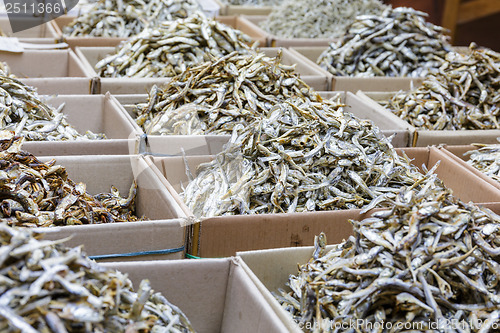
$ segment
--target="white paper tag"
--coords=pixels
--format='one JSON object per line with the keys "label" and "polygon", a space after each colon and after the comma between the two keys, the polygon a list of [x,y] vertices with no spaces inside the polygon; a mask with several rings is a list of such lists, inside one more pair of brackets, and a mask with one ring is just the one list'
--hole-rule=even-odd
{"label": "white paper tag", "polygon": [[19,41],[18,38],[12,37],[0,37],[0,51],[3,51],[17,53],[21,53],[25,50]]}

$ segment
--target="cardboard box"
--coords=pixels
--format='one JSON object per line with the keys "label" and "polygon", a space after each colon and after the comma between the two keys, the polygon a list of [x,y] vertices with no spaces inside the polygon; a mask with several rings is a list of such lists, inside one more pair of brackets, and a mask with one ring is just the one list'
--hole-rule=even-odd
{"label": "cardboard box", "polygon": [[[112,256],[100,260],[116,261],[127,260],[168,259],[183,259],[184,253],[185,234],[182,219],[185,215],[167,190],[162,186],[157,174],[150,169],[142,157],[136,155],[132,156],[96,156],[71,156],[39,157],[43,162],[55,158],[57,164],[64,166],[68,172],[69,178],[76,182],[84,182],[89,194],[109,193],[112,185],[118,188],[122,196],[127,196],[134,179],[137,183],[136,212],[139,217],[146,216],[150,221],[53,227],[33,229],[39,232],[46,233],[45,239],[57,239],[72,236],[65,244],[71,246],[84,245],[84,251],[91,256],[103,256],[117,254],[138,254],[133,256]],[[152,251],[149,255],[145,253],[140,255],[135,252]],[[172,249],[171,253],[162,250]]]}
{"label": "cardboard box", "polygon": [[[63,37],[63,28],[72,22],[77,17],[73,16],[61,16],[52,21],[51,21],[54,30],[59,39],[67,43],[73,50],[77,47],[117,47],[122,42],[129,38],[105,37]],[[259,41],[259,45],[263,47],[266,46],[267,40],[267,34],[260,30],[255,29],[255,27],[239,17],[233,15],[231,16],[221,16],[214,18],[218,21],[231,27],[239,30],[251,37],[253,41]]]}
{"label": "cardboard box", "polygon": [[[154,84],[161,85],[169,82],[171,78],[100,78],[100,92],[104,93],[108,91],[114,94],[143,94],[148,92]],[[286,65],[296,64],[296,70],[300,75],[301,79],[313,88],[317,90],[328,90],[328,80],[326,75],[315,68],[311,68],[308,64],[304,63],[301,58],[297,57],[288,50],[282,48],[282,62]],[[114,48],[96,48],[76,47],[76,54],[80,57],[87,76],[92,77],[97,77],[98,75],[94,68],[98,61],[110,54],[114,52]],[[263,48],[259,51],[270,57],[274,57],[277,55],[279,48]]]}
{"label": "cardboard box", "polygon": [[285,38],[277,36],[266,31],[259,26],[261,22],[267,19],[267,16],[257,15],[247,16],[249,15],[245,15],[241,18],[248,21],[256,31],[260,31],[268,35],[268,39],[267,44],[270,47],[284,47],[289,48],[297,46],[312,47],[325,47],[338,40],[337,38]]}
{"label": "cardboard box", "polygon": [[82,63],[75,54],[74,52],[68,49],[62,50],[26,50],[22,53],[0,52],[0,61],[7,62],[13,74],[20,78],[33,78],[66,77],[86,77],[86,73]]}
{"label": "cardboard box", "polygon": [[273,8],[272,6],[258,6],[238,5],[234,5],[226,4],[219,0],[214,0],[220,7],[219,11],[219,15],[257,15],[261,16],[269,15]]}
{"label": "cardboard box", "polygon": [[186,260],[137,262],[131,263],[106,263],[102,266],[117,269],[127,274],[136,289],[142,279],[149,279],[153,290],[162,293],[168,301],[180,308],[189,319],[195,330],[200,333],[233,332],[263,333],[288,332],[284,323],[276,316],[274,311],[242,267],[241,261],[236,258],[220,259]]}
{"label": "cardboard box", "polygon": [[398,77],[357,77],[335,76],[323,69],[317,64],[317,60],[322,53],[328,48],[327,46],[309,47],[301,47],[297,46],[290,48],[290,51],[299,56],[311,66],[318,68],[326,74],[331,80],[330,89],[338,91],[348,91],[355,92],[359,90],[366,91],[391,91],[408,90],[420,86],[423,80],[422,78]]}
{"label": "cardboard box", "polygon": [[32,28],[24,30],[19,32],[13,33],[11,27],[10,22],[7,16],[2,16],[0,19],[0,30],[9,37],[15,37],[23,39],[26,38],[49,38],[55,41],[58,35],[50,23],[51,22],[36,26]]}
{"label": "cardboard box", "polygon": [[500,189],[500,182],[499,182],[488,176],[479,170],[472,166],[467,163],[469,159],[469,155],[463,155],[467,152],[478,149],[478,147],[471,145],[461,145],[453,146],[445,145],[442,149],[443,153],[447,154],[460,165],[485,181]]}
{"label": "cardboard box", "polygon": [[25,141],[23,148],[28,151],[36,155],[42,156],[59,155],[96,155],[107,154],[116,155],[134,153],[137,131],[133,126],[118,102],[115,98],[108,94],[107,96],[99,95],[91,95],[48,97],[47,103],[56,107],[65,102],[65,105],[62,111],[66,116],[68,123],[76,128],[80,133],[84,133],[89,130],[95,133],[103,133],[107,135],[108,140],[94,140],[54,141]]}
{"label": "cardboard box", "polygon": [[412,133],[412,146],[419,147],[425,147],[431,145],[445,144],[452,145],[467,145],[473,143],[498,143],[497,138],[500,137],[500,130],[491,129],[489,130],[427,130],[419,129],[413,126],[406,121],[400,118],[387,109],[380,105],[377,101],[389,100],[396,92],[386,93],[366,93],[359,91],[356,95],[373,108],[373,111],[377,113],[381,116],[391,118]]}
{"label": "cardboard box", "polygon": [[[190,239],[187,245],[188,253],[206,257],[232,256],[239,251],[295,246],[312,245],[314,236],[324,231],[332,242],[337,242],[349,236],[353,230],[347,219],[361,219],[360,210],[345,210],[304,213],[246,215],[224,216],[203,219],[200,228],[199,238]],[[459,165],[455,161],[435,147],[430,148],[404,148],[396,149],[400,154],[403,150],[412,161],[413,165],[420,167],[423,163],[429,170],[437,161],[441,161],[436,173],[446,186],[452,189],[455,195],[463,201],[479,203],[495,211],[500,211],[500,190]],[[174,198],[188,216],[192,214],[179,195],[182,186],[187,185],[188,181],[183,157],[150,157],[145,160],[150,162],[152,169],[165,177],[162,181],[172,194]],[[195,173],[199,164],[212,160],[213,156],[186,156],[186,160],[191,171]]]}
{"label": "cardboard box", "polygon": [[59,77],[55,78],[21,78],[18,80],[29,86],[36,88],[38,95],[87,95],[96,92],[97,87],[94,79],[82,77]]}

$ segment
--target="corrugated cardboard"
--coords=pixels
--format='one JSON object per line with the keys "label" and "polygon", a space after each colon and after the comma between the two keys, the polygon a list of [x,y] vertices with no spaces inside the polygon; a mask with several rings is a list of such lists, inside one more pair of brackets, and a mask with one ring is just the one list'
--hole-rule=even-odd
{"label": "corrugated cardboard", "polygon": [[[172,249],[178,249],[183,247],[185,240],[184,228],[181,224],[181,219],[185,215],[170,194],[162,185],[156,173],[151,170],[141,156],[121,156],[70,156],[40,157],[44,162],[55,157],[56,163],[65,167],[72,181],[85,183],[87,190],[90,194],[109,193],[112,185],[118,189],[123,197],[127,195],[134,179],[138,185],[136,201],[136,207],[137,217],[146,216],[150,221],[103,224],[41,228],[35,229],[40,232],[47,233],[45,239],[58,239],[73,235],[71,239],[64,244],[71,246],[77,246],[83,243],[85,252],[92,256]],[[130,260],[163,259],[161,258],[178,259],[183,258],[183,254],[182,250],[169,254],[141,255],[137,256],[106,259],[115,261]]]}
{"label": "corrugated cardboard", "polygon": [[365,93],[360,91],[356,95],[373,107],[374,112],[376,112],[380,115],[386,117],[390,117],[408,129],[410,133],[413,133],[412,146],[421,147],[425,147],[431,145],[445,144],[452,145],[466,145],[474,143],[498,143],[497,138],[500,137],[500,130],[459,130],[455,131],[449,130],[424,130],[416,128],[394,114],[390,111],[380,105],[377,101],[386,100],[390,99],[396,92],[378,93]]}
{"label": "corrugated cardboard", "polygon": [[323,46],[325,47],[338,40],[337,38],[285,38],[277,36],[266,31],[260,27],[260,22],[261,22],[267,19],[267,16],[257,15],[247,16],[249,15],[244,15],[241,19],[246,20],[253,25],[253,27],[256,31],[260,31],[268,35],[268,40],[267,45],[271,47],[284,47],[288,48],[297,46],[314,47]]}
{"label": "corrugated cardboard", "polygon": [[62,50],[26,50],[22,53],[0,52],[0,61],[7,62],[13,74],[20,78],[29,78],[74,77],[87,77],[82,63],[72,50],[67,49]]}
{"label": "corrugated cardboard", "polygon": [[409,90],[413,87],[420,86],[423,80],[422,78],[389,77],[372,77],[368,78],[358,77],[351,77],[335,76],[323,69],[316,63],[318,58],[327,48],[326,46],[310,47],[297,47],[299,46],[290,48],[290,51],[303,58],[303,60],[308,62],[310,66],[321,69],[331,80],[330,89],[337,91],[346,91],[357,92],[358,90],[367,91],[388,91]]}
{"label": "corrugated cardboard", "polygon": [[93,92],[92,79],[83,77],[59,77],[57,78],[21,78],[18,80],[29,86],[35,87],[39,95],[75,95],[90,94]]}
{"label": "corrugated cardboard", "polygon": [[[363,217],[359,215],[359,210],[284,214],[268,214],[254,215],[224,216],[205,219],[201,222],[201,232],[199,236],[199,241],[188,243],[188,251],[204,257],[232,256],[237,251],[241,251],[281,247],[311,245],[315,235],[324,230],[329,240],[337,242],[349,236],[353,229],[347,219],[358,219]],[[441,161],[436,173],[446,186],[452,189],[455,195],[466,202],[487,203],[487,207],[495,211],[500,211],[500,190],[456,164],[447,154],[442,153],[438,148],[431,148],[404,148],[396,149],[400,154],[402,150],[412,159],[412,163],[420,168],[423,163],[428,168],[432,167],[437,161]],[[187,185],[188,181],[183,157],[150,157],[145,160],[150,162],[153,170],[166,177],[162,180],[177,202],[188,216],[192,214],[178,194],[181,190],[181,185]],[[212,156],[189,156],[185,158],[192,173],[196,172],[198,165],[211,160]],[[199,245],[199,252],[195,250]]]}
{"label": "corrugated cardboard", "polygon": [[243,268],[240,260],[236,258],[220,259],[186,260],[122,263],[107,263],[103,266],[117,269],[128,274],[136,289],[142,279],[149,279],[151,285],[154,290],[162,293],[168,301],[180,308],[189,319],[195,330],[200,333],[230,333],[234,332],[263,333],[288,332],[287,328],[276,315],[274,311]]}
{"label": "corrugated cardboard", "polygon": [[[114,94],[143,94],[149,91],[154,84],[161,85],[170,81],[170,78],[100,78],[100,92],[104,93],[108,91]],[[302,59],[293,54],[288,50],[282,48],[282,63],[286,65],[291,65],[296,64],[296,70],[300,75],[301,79],[313,88],[317,90],[328,90],[329,81],[326,75],[321,71],[311,67],[302,61]],[[80,57],[87,76],[92,77],[98,76],[94,68],[97,62],[105,57],[105,56],[114,52],[114,48],[95,48],[77,47],[75,52]],[[269,57],[273,57],[277,55],[279,48],[263,48],[259,50]]]}
{"label": "corrugated cardboard", "polygon": [[[73,50],[77,47],[116,47],[123,41],[127,40],[127,38],[89,37],[64,37],[62,33],[64,27],[71,23],[75,18],[75,16],[61,16],[52,21],[51,20],[53,28],[60,40],[66,42]],[[219,16],[214,19],[231,27],[239,30],[251,37],[253,41],[259,41],[259,46],[267,46],[267,33],[260,30],[255,29],[253,25],[243,20],[240,17],[234,16]]]}
{"label": "corrugated cardboard", "polygon": [[463,155],[467,152],[478,149],[478,147],[471,145],[463,145],[451,146],[447,145],[442,148],[443,152],[448,155],[453,159],[460,165],[492,185],[500,189],[500,183],[467,163],[466,163],[469,159],[469,155]]}
{"label": "corrugated cardboard", "polygon": [[48,97],[47,102],[56,107],[65,102],[64,108],[62,111],[66,116],[69,123],[77,129],[80,133],[84,133],[89,130],[95,133],[103,133],[107,135],[108,140],[90,140],[62,141],[58,142],[50,141],[26,141],[23,146],[24,149],[36,155],[78,155],[107,154],[116,155],[134,153],[137,131],[126,115],[118,101],[112,95],[67,95],[69,96]]}
{"label": "corrugated cardboard", "polygon": [[219,11],[219,15],[268,15],[272,11],[273,7],[271,6],[254,6],[234,5],[230,5],[226,4],[219,0],[214,0],[220,7]]}
{"label": "corrugated cardboard", "polygon": [[27,38],[50,38],[54,40],[57,36],[57,33],[49,22],[32,28],[28,29],[15,33],[13,33],[9,20],[7,16],[2,16],[0,19],[0,30],[5,33],[8,37]]}

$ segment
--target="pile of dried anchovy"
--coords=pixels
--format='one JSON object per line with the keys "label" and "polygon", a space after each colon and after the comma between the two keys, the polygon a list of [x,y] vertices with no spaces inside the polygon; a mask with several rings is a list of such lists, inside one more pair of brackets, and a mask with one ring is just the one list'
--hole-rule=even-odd
{"label": "pile of dried anchovy", "polygon": [[444,28],[432,24],[425,21],[426,14],[410,8],[399,7],[394,9],[390,8],[386,10],[380,15],[365,15],[357,17],[356,21],[347,28],[347,33],[340,41],[331,44],[329,48],[322,53],[317,62],[320,66],[334,75],[343,76],[396,76],[425,77],[429,72],[438,68],[442,63],[446,55],[451,49],[451,45],[446,41],[447,37],[443,34]]}
{"label": "pile of dried anchovy", "polygon": [[183,135],[208,134],[231,134],[235,126],[240,125],[246,127],[254,118],[266,113],[272,106],[293,96],[310,96],[315,102],[321,98],[311,92],[310,88],[298,77],[293,66],[288,66],[281,63],[281,54],[274,58],[267,57],[262,53],[244,55],[234,51],[228,55],[197,66],[172,79],[162,90],[153,86],[147,105],[139,105],[137,110],[138,116],[136,120],[147,134],[164,135],[172,134]]}
{"label": "pile of dried anchovy", "polygon": [[77,17],[75,20],[63,29],[64,36],[69,37],[83,36],[104,37],[119,37],[124,38],[136,35],[142,32],[146,27],[154,27],[165,21],[171,21],[181,18],[185,18],[194,13],[202,10],[196,0],[155,0],[151,1],[135,0],[99,0],[90,10]]}
{"label": "pile of dried anchovy", "polygon": [[194,332],[190,322],[178,307],[172,304],[162,295],[153,291],[147,279],[143,281],[135,292],[131,281],[121,272],[101,267],[82,253],[80,247],[68,248],[58,245],[66,240],[49,241],[36,239],[30,230],[10,227],[4,223],[0,223],[0,286],[0,331],[8,333],[67,332]]}
{"label": "pile of dried anchovy", "polygon": [[288,284],[292,291],[277,296],[283,307],[293,315],[296,321],[322,332],[332,332],[343,323],[351,323],[353,328],[347,332],[360,332],[386,331],[425,332],[434,331],[489,332],[492,324],[500,320],[500,265],[497,260],[500,253],[500,217],[490,211],[456,200],[448,190],[439,186],[425,191],[402,191],[392,202],[392,209],[374,213],[371,217],[359,222],[353,221],[354,235],[328,252],[323,248],[326,241],[323,235],[315,240],[316,246],[312,259],[306,264],[299,266],[299,274],[290,276]]}
{"label": "pile of dried anchovy", "polygon": [[0,62],[0,80],[2,76],[6,76],[8,77],[15,78],[15,75],[12,74],[10,66],[6,63],[8,62]]}
{"label": "pile of dried anchovy", "polygon": [[257,6],[255,7],[262,6],[275,6],[279,5],[285,1],[286,0],[221,0],[221,3],[229,5],[233,5],[252,6]]}
{"label": "pile of dried anchovy", "polygon": [[201,14],[195,14],[185,19],[181,19],[171,22],[164,22],[153,29],[148,29],[137,36],[130,39],[119,47],[114,54],[108,56],[96,64],[95,68],[101,77],[171,77],[181,73],[187,69],[210,60],[212,56],[218,58],[234,51],[245,53],[255,52],[246,44],[252,40],[240,31],[232,28]]}
{"label": "pile of dried anchovy", "polygon": [[50,141],[67,140],[90,139],[105,139],[104,134],[95,134],[89,131],[84,135],[79,134],[72,126],[68,124],[61,110],[64,104],[57,110],[41,101],[35,89],[20,82],[12,77],[0,75],[0,125],[2,130],[7,130],[14,131],[17,135],[21,135],[30,141]]}
{"label": "pile of dried anchovy", "polygon": [[65,167],[55,164],[55,160],[44,163],[31,154],[21,150],[23,138],[15,136],[11,132],[3,131],[0,134],[0,221],[13,225],[32,227],[48,227],[52,226],[136,221],[135,208],[136,184],[134,183],[127,198],[122,198],[116,189],[112,188],[112,193],[93,196],[86,192],[86,186],[82,183],[76,183],[69,179]]}
{"label": "pile of dried anchovy", "polygon": [[336,38],[343,35],[347,26],[352,23],[357,15],[364,14],[370,14],[379,15],[386,7],[380,0],[292,0],[285,1],[279,6],[275,7],[266,20],[259,24],[266,31],[279,37],[288,38]]}
{"label": "pile of dried anchovy", "polygon": [[469,159],[467,163],[492,178],[499,182],[500,182],[500,144],[473,144],[479,148],[475,150],[468,151],[465,155],[469,155]]}
{"label": "pile of dried anchovy", "polygon": [[417,187],[424,176],[413,167],[407,159],[398,156],[390,143],[370,121],[358,119],[350,113],[344,112],[342,103],[331,101],[312,101],[306,98],[291,98],[269,108],[266,116],[246,126],[239,124],[235,129],[229,145],[210,162],[198,166],[198,176],[186,186],[183,196],[185,203],[198,218],[234,214],[254,214],[349,209],[376,205],[386,196],[392,197],[402,186]]}
{"label": "pile of dried anchovy", "polygon": [[500,129],[498,118],[500,111],[500,54],[489,49],[477,49],[472,44],[470,54],[449,53],[446,57],[446,62],[440,67],[438,72],[429,76],[418,89],[408,92],[402,92],[398,93],[386,103],[381,103],[397,115],[417,128],[433,130]]}

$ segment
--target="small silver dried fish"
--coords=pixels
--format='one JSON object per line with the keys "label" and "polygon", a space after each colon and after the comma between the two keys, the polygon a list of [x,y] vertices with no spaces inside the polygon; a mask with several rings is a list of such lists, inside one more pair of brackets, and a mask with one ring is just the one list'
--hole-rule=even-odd
{"label": "small silver dried fish", "polygon": [[150,91],[148,103],[138,105],[136,110],[137,116],[136,121],[148,135],[161,135],[230,134],[236,126],[248,126],[254,119],[266,113],[268,109],[277,103],[288,99],[294,96],[307,96],[312,100],[317,101],[321,99],[318,94],[312,92],[311,88],[300,79],[293,66],[281,64],[281,51],[276,58],[267,57],[262,53],[241,54],[240,52],[233,52],[221,58],[215,58],[211,61],[192,68],[174,78],[162,88],[155,87]]}
{"label": "small silver dried fish", "polygon": [[260,26],[267,32],[282,38],[336,38],[343,35],[346,27],[353,22],[357,15],[366,14],[378,15],[387,7],[380,0],[289,0],[284,2],[279,6],[275,6],[265,21],[260,22]]}
{"label": "small silver dried fish", "polygon": [[82,251],[81,247],[69,248],[60,245],[65,239],[52,241],[39,239],[40,235],[33,234],[29,229],[15,228],[0,223],[0,324],[0,331],[5,333],[68,332],[92,332],[96,333],[113,332],[163,332],[167,333],[194,332],[189,320],[179,308],[171,303],[162,295],[153,291],[148,280],[143,280],[135,291],[126,274],[115,270],[103,268],[87,257]]}
{"label": "small silver dried fish", "polygon": [[245,214],[285,213],[325,210],[352,209],[377,205],[382,198],[391,197],[403,187],[419,187],[424,177],[410,162],[407,158],[398,156],[388,139],[369,120],[361,120],[344,111],[341,103],[329,100],[315,101],[305,98],[292,97],[269,107],[267,111],[247,126],[240,124],[235,127],[230,141],[223,151],[215,156],[214,160],[199,166],[196,178],[189,183],[182,194],[185,203],[197,217],[209,217],[222,215]]}
{"label": "small silver dried fish", "polygon": [[73,140],[100,139],[105,139],[104,134],[95,134],[89,131],[82,135],[66,121],[64,114],[61,111],[64,103],[58,110],[44,103],[37,94],[35,88],[25,85],[11,76],[5,76],[0,74],[0,129],[14,131],[16,135],[20,135],[24,137],[29,141],[50,141]]}
{"label": "small silver dried fish", "polygon": [[479,148],[477,149],[468,151],[464,155],[469,157],[467,163],[500,183],[500,144],[472,144]]}
{"label": "small silver dried fish", "polygon": [[431,71],[441,66],[447,53],[451,51],[451,45],[447,42],[447,38],[443,33],[445,29],[424,21],[427,14],[410,8],[399,7],[394,9],[389,8],[380,14],[358,16],[354,22],[348,27],[345,35],[338,42],[332,43],[328,49],[323,52],[316,61],[320,66],[334,75],[363,77],[372,76],[399,76],[424,77]]}
{"label": "small silver dried fish", "polygon": [[287,285],[292,290],[275,295],[282,305],[307,332],[489,332],[493,323],[497,324],[500,317],[499,263],[500,247],[500,217],[488,210],[471,204],[466,204],[453,197],[450,190],[439,186],[424,192],[415,189],[402,191],[393,199],[389,210],[377,212],[365,220],[352,222],[355,234],[329,251],[325,250],[326,238],[323,233],[315,239],[315,252],[309,262],[300,266],[297,275],[290,275]]}
{"label": "small silver dried fish", "polygon": [[135,215],[135,201],[137,185],[133,182],[128,197],[122,198],[116,188],[112,187],[112,192],[108,194],[100,194],[93,196],[86,192],[86,184],[76,183],[69,179],[65,168],[60,165],[55,165],[55,160],[44,163],[31,154],[21,150],[23,139],[7,131],[0,131],[0,222],[6,222],[10,225],[30,227],[46,227],[62,225],[96,224],[103,223],[136,221],[139,219]]}
{"label": "small silver dried fish", "polygon": [[113,54],[106,57],[97,63],[95,67],[98,74],[102,77],[171,77],[181,73],[190,68],[210,60],[211,56],[218,58],[234,51],[242,53],[251,53],[255,51],[246,44],[252,41],[250,37],[239,31],[201,14],[193,14],[187,18],[169,22],[164,22],[152,29],[148,29],[119,46]]}
{"label": "small silver dried fish", "polygon": [[79,16],[71,23],[62,30],[65,37],[89,36],[96,37],[119,37],[124,38],[136,35],[142,32],[146,27],[154,27],[165,21],[171,21],[181,18],[185,18],[194,13],[201,12],[201,8],[196,0],[154,0],[150,1],[136,0],[100,0],[95,3],[91,9]]}
{"label": "small silver dried fish", "polygon": [[500,97],[500,54],[489,49],[477,49],[473,43],[468,54],[450,53],[446,56],[446,60],[440,67],[437,72],[430,75],[424,80],[422,86],[412,91],[406,92],[400,92],[393,96],[389,101],[380,103],[388,109],[417,128],[432,130],[463,130],[486,129],[499,129]]}

